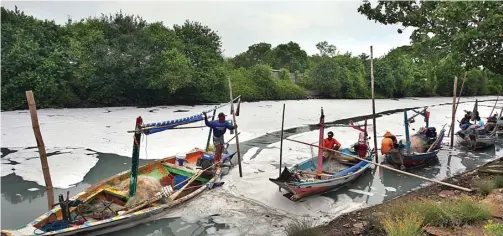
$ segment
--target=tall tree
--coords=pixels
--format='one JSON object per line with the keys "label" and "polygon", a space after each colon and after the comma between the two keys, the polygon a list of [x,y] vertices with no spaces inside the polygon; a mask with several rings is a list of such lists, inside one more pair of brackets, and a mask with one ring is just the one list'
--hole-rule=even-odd
{"label": "tall tree", "polygon": [[316,48],[318,49],[319,53],[320,56],[324,56],[333,57],[337,55],[337,49],[335,45],[330,44],[329,45],[327,41],[323,41],[316,44]]}
{"label": "tall tree", "polygon": [[306,52],[296,43],[292,41],[286,44],[281,44],[274,48],[270,54],[268,60],[274,69],[278,69],[285,68],[292,72],[298,71],[303,72],[307,69],[308,63],[308,56]]}
{"label": "tall tree", "polygon": [[465,65],[467,69],[473,68],[481,65],[495,73],[503,74],[503,2],[499,1],[395,1],[379,1],[374,8],[368,0],[358,8],[358,12],[367,16],[369,20],[374,20],[383,24],[401,24],[405,27],[414,27],[411,37],[413,44],[423,49],[441,51],[445,54],[450,54],[459,65]]}

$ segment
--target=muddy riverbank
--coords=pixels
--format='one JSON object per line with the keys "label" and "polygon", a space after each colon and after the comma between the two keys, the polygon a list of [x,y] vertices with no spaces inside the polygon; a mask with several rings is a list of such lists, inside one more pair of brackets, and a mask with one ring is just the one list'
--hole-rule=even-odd
{"label": "muddy riverbank", "polygon": [[[361,235],[378,236],[387,234],[383,230],[382,222],[380,220],[387,212],[392,211],[394,207],[401,206],[405,203],[413,204],[419,202],[431,200],[438,203],[448,200],[458,200],[464,197],[486,203],[490,209],[491,215],[489,220],[483,220],[457,226],[434,227],[430,226],[423,227],[423,230],[426,235],[466,235],[465,233],[469,231],[477,235],[491,235],[484,226],[493,223],[494,225],[503,224],[503,190],[501,186],[496,186],[496,178],[503,177],[499,172],[503,172],[503,157],[488,163],[474,170],[446,179],[444,182],[471,189],[471,192],[465,192],[446,186],[438,184],[434,184],[419,189],[381,204],[344,214],[331,221],[329,224],[320,227],[324,235],[337,236]],[[492,184],[492,189],[489,189],[490,193],[483,191],[488,191],[487,183]]]}

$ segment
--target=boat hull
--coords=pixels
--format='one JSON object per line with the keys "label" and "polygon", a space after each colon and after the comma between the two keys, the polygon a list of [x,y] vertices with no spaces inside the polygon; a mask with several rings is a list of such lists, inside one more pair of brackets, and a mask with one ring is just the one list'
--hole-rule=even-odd
{"label": "boat hull", "polygon": [[[361,161],[352,166],[333,174],[329,179],[316,181],[307,182],[292,181],[288,179],[291,175],[293,173],[297,171],[312,170],[316,170],[315,162],[311,159],[300,163],[291,169],[285,168],[280,177],[276,179],[270,178],[269,180],[288,192],[288,193],[283,195],[293,201],[297,201],[307,197],[337,190],[342,187],[352,182],[362,175],[370,166],[371,164],[365,161]],[[352,154],[348,149],[344,149],[343,152],[350,154]],[[370,153],[366,160],[371,160],[371,155]]]}

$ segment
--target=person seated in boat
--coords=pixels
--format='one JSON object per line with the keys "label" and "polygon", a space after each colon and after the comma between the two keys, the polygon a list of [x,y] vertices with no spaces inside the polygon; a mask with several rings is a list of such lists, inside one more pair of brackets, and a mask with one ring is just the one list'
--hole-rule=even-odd
{"label": "person seated in boat", "polygon": [[392,149],[393,149],[394,145],[398,143],[397,142],[396,136],[387,131],[384,136],[384,138],[381,143],[381,152],[384,156],[385,155]]}
{"label": "person seated in boat", "polygon": [[[329,131],[327,135],[329,136],[325,139],[324,138],[323,147],[328,149],[339,150],[339,149],[341,146],[341,144],[334,138],[333,137],[334,135],[332,131]],[[323,156],[325,160],[330,160],[334,158],[336,158],[340,156],[338,152],[334,152],[326,150],[323,151]]]}
{"label": "person seated in boat", "polygon": [[232,130],[238,127],[236,126],[238,125],[233,125],[229,122],[225,120],[225,114],[221,112],[218,115],[218,120],[210,121],[208,121],[207,116],[205,112],[203,112],[204,119],[205,123],[205,125],[211,128],[212,129],[213,137],[213,141],[214,147],[216,147],[215,157],[215,161],[218,163],[222,154],[222,152],[226,153],[228,151],[224,150],[223,151],[225,143],[224,138],[224,133],[225,135],[227,129]]}
{"label": "person seated in boat", "polygon": [[462,120],[460,122],[460,126],[459,124],[460,129],[465,130],[473,124],[470,123],[471,115],[470,113],[466,113]]}
{"label": "person seated in boat", "polygon": [[488,122],[496,123],[498,119],[497,116],[499,116],[495,113],[493,116],[489,117],[487,122],[490,123]]}
{"label": "person seated in boat", "polygon": [[389,151],[387,157],[386,155],[386,159],[390,162],[395,166],[400,168],[403,172],[406,169],[403,162],[404,158],[403,154],[399,151],[400,147],[400,144],[396,143],[392,146],[394,147],[390,150]]}
{"label": "person seated in boat", "polygon": [[481,119],[480,116],[477,115],[476,119],[475,117],[476,123],[476,128],[480,128],[484,127],[484,123]]}

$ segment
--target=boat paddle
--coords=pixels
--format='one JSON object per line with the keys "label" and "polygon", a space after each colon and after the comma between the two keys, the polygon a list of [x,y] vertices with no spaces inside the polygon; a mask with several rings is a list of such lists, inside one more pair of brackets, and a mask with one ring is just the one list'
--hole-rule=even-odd
{"label": "boat paddle", "polygon": [[[375,165],[381,167],[403,174],[411,176],[422,179],[428,181],[434,182],[439,184],[447,186],[461,190],[469,192],[473,191],[474,190],[455,185],[428,178],[410,173],[379,164],[372,161],[361,158],[351,154],[343,153],[346,155],[351,156],[361,161],[364,161]],[[298,143],[306,145],[315,147],[329,151],[333,152],[337,152],[342,154],[342,152],[328,148],[323,147],[308,143],[291,139],[287,138],[284,138],[287,140]]]}

